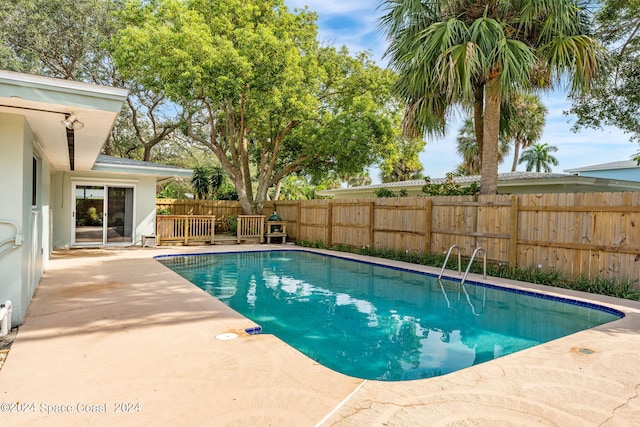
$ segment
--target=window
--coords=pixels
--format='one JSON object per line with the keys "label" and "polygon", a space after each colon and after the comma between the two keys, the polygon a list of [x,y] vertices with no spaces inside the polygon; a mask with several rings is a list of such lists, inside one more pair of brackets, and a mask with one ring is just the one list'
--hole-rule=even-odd
{"label": "window", "polygon": [[38,180],[38,159],[35,157],[33,157],[32,162],[32,206],[37,206],[38,202],[38,184],[37,186]]}

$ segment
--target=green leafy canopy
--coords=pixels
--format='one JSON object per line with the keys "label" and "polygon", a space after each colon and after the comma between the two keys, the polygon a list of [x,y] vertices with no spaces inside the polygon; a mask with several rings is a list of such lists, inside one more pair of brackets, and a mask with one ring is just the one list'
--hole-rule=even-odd
{"label": "green leafy canopy", "polygon": [[[180,105],[189,113],[188,136],[209,149],[217,157],[236,187],[244,212],[260,212],[270,189],[290,174],[303,172],[311,176],[359,172],[379,159],[381,150],[398,133],[393,130],[399,109],[388,107],[394,104],[389,90],[395,78],[392,73],[375,66],[365,53],[353,58],[347,50],[320,46],[317,40],[316,15],[305,8],[291,13],[281,0],[227,0],[220,2],[201,0],[135,0],[128,2],[121,16],[122,26],[110,44],[115,61],[126,77],[136,79]],[[252,169],[257,171],[257,182],[253,181]]]}

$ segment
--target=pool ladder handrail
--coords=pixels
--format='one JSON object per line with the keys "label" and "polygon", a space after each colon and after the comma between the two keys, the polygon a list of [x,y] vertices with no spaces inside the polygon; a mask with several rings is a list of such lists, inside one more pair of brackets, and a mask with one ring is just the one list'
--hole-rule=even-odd
{"label": "pool ladder handrail", "polygon": [[454,249],[457,249],[458,254],[458,274],[461,275],[461,249],[456,245],[452,245],[449,249],[439,275],[437,280],[440,280],[446,267],[449,258],[451,254]]}
{"label": "pool ladder handrail", "polygon": [[485,279],[487,278],[486,271],[486,259],[487,255],[486,250],[481,247],[477,247],[472,254],[472,255],[469,261],[468,265],[461,282],[461,285],[463,285],[465,281],[470,270],[470,269],[475,257],[478,252],[482,252],[483,256],[483,278]]}

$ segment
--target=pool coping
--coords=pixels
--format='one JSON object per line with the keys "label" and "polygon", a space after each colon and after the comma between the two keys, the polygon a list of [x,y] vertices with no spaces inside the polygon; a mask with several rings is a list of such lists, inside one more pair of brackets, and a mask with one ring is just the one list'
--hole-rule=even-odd
{"label": "pool coping", "polygon": [[[0,412],[1,425],[76,425],[80,424],[107,425],[209,424],[214,419],[218,425],[318,425],[329,426],[386,425],[561,425],[632,425],[640,416],[640,374],[640,302],[494,278],[497,285],[600,304],[626,313],[624,318],[460,371],[429,379],[396,382],[364,381],[338,374],[314,363],[271,335],[241,335],[237,340],[216,343],[215,332],[240,331],[253,324],[156,261],[154,255],[202,252],[202,247],[155,248],[106,250],[99,254],[84,251],[55,255],[38,289],[0,375],[0,394],[5,402],[67,403],[77,405],[80,400],[97,405],[135,399],[142,403],[143,412],[132,414],[106,412],[84,413]],[[440,269],[339,252],[339,256],[436,274]],[[238,245],[232,251],[287,249],[286,245]],[[294,249],[337,255],[322,249],[290,247]],[[212,246],[206,252],[229,251],[229,246]],[[469,274],[469,280],[483,282],[480,275]]]}
{"label": "pool coping", "polygon": [[[482,277],[480,280],[465,280],[465,284],[503,291],[538,298],[570,304],[605,312],[623,318],[625,315],[623,311],[603,304],[596,303],[589,301],[589,296],[593,294],[586,293],[586,299],[582,300],[565,296],[561,296],[539,291],[533,291],[529,289],[523,289],[519,286],[514,287],[489,283],[489,278]],[[350,258],[341,256],[344,252],[329,251],[331,253],[323,253],[314,248],[300,247],[290,248],[267,249],[248,251],[243,251],[248,253],[253,252],[291,251],[322,254],[329,257],[347,259],[352,261],[371,265],[380,266],[399,271],[410,272],[435,278],[439,277],[439,273],[423,271],[413,268],[419,264],[403,263],[409,266],[399,266],[391,259],[389,264],[384,263],[384,258],[370,257],[374,260],[364,260],[361,255],[357,254],[358,258]],[[237,253],[237,251],[230,251],[226,252],[200,252],[185,254],[169,254],[154,256],[154,259],[197,256],[220,255]],[[456,277],[450,274],[441,276],[446,280],[456,282],[461,282],[462,277]],[[427,266],[430,270],[435,267]],[[491,276],[492,280],[498,279]],[[553,289],[559,289],[561,288],[550,287]],[[451,270],[443,270],[449,272]]]}

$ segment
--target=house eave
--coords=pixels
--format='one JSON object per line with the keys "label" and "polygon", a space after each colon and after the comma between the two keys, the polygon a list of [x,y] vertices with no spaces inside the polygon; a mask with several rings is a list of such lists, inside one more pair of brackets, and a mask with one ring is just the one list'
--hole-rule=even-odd
{"label": "house eave", "polygon": [[[86,171],[91,170],[103,145],[116,121],[128,92],[124,89],[6,71],[0,70],[0,113],[19,115],[24,117],[35,138],[34,144],[49,161],[52,169],[58,171],[67,171],[71,170]],[[84,126],[69,132],[62,121],[73,114]]]}
{"label": "house eave", "polygon": [[165,183],[176,179],[185,178],[190,178],[192,175],[192,170],[179,168],[156,166],[139,166],[106,164],[97,162],[92,169],[94,171],[110,173],[155,176],[157,183]]}

